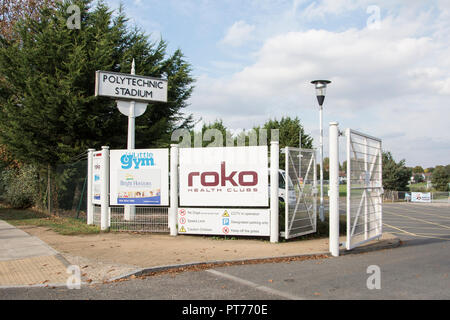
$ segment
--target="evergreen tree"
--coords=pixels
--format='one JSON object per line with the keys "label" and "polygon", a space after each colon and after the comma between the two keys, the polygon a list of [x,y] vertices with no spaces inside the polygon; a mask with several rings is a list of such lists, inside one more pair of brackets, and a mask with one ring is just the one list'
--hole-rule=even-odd
{"label": "evergreen tree", "polygon": [[402,160],[397,163],[393,158],[392,154],[389,152],[383,152],[382,172],[383,186],[384,190],[404,191],[408,190],[408,184],[413,170],[407,168],[405,165],[405,159]]}
{"label": "evergreen tree", "polygon": [[[90,0],[56,2],[56,8],[46,7],[41,8],[37,19],[26,18],[15,24],[16,38],[10,40],[2,36],[0,42],[0,140],[15,157],[24,162],[52,166],[67,162],[90,147],[99,149],[103,145],[109,145],[112,149],[126,148],[127,134],[127,118],[118,111],[114,101],[108,98],[94,97],[95,70],[103,70],[130,73],[133,57],[136,61],[136,72],[141,75],[168,78],[168,103],[154,103],[149,105],[145,114],[136,119],[136,148],[167,146],[170,142],[170,132],[179,127],[190,127],[192,118],[181,113],[192,91],[191,67],[185,60],[180,49],[168,57],[166,53],[167,45],[165,41],[151,42],[148,36],[138,29],[130,27],[121,7],[116,13],[101,1],[92,9]],[[66,22],[70,15],[65,12],[70,4],[77,4],[81,10],[81,29],[69,29]]]}
{"label": "evergreen tree", "polygon": [[282,117],[281,120],[275,120],[277,119],[267,121],[261,128],[256,128],[256,130],[261,129],[267,129],[268,140],[269,144],[272,139],[271,130],[275,129],[279,129],[279,137],[280,149],[286,147],[299,147],[299,138],[301,133],[301,144],[302,148],[310,149],[314,146],[312,144],[313,140],[311,136],[307,134],[305,134],[304,129],[298,117],[293,118],[289,117]]}

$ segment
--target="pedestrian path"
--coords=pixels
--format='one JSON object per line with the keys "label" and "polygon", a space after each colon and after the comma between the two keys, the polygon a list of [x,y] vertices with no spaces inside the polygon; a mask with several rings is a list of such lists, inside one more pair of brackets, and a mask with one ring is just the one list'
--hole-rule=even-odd
{"label": "pedestrian path", "polygon": [[31,235],[9,224],[4,221],[0,220],[0,287],[21,286],[40,285],[61,284],[65,283],[68,276],[66,272],[66,266],[63,260],[56,251],[38,238]]}

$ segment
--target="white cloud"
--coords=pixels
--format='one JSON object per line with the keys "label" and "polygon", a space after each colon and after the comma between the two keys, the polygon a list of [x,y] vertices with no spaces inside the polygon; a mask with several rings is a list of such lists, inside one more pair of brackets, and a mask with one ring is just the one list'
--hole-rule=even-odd
{"label": "white cloud", "polygon": [[[332,80],[325,103],[325,121],[337,120],[345,127],[352,127],[376,136],[385,137],[384,146],[393,152],[394,156],[427,166],[450,162],[450,136],[448,132],[450,113],[448,102],[450,94],[450,48],[448,38],[441,30],[448,30],[449,22],[441,17],[449,12],[443,9],[438,17],[433,17],[429,12],[413,14],[409,9],[405,13],[383,17],[380,30],[350,29],[340,32],[321,30],[310,30],[284,33],[268,38],[256,54],[254,63],[227,77],[218,78],[200,77],[192,99],[192,111],[202,115],[205,120],[212,121],[217,118],[223,118],[228,126],[249,128],[256,124],[260,124],[270,117],[280,117],[284,115],[299,116],[310,132],[317,132],[317,111],[312,106],[316,105],[313,88],[309,81],[315,78],[327,78]],[[223,42],[239,43],[239,32],[229,32]],[[329,7],[332,12],[339,12],[339,7]],[[340,1],[345,4],[353,1]]]}
{"label": "white cloud", "polygon": [[238,47],[242,45],[246,42],[252,39],[252,32],[254,31],[255,27],[246,23],[245,21],[237,21],[228,29],[224,38],[219,42],[223,45],[227,46]]}

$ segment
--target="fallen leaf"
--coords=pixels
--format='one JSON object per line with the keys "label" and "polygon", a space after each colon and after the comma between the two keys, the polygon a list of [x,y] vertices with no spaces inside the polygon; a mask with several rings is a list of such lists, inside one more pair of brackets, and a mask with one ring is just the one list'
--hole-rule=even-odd
{"label": "fallen leaf", "polygon": [[268,282],[273,283],[273,280],[271,279],[269,279]]}
{"label": "fallen leaf", "polygon": [[318,292],[314,292],[315,297],[316,296],[320,296],[322,294]]}

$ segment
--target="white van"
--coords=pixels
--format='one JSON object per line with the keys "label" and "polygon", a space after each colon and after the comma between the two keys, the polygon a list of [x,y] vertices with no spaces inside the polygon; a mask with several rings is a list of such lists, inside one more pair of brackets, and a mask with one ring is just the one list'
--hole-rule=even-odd
{"label": "white van", "polygon": [[[289,188],[288,196],[288,200],[290,205],[295,205],[297,200],[296,198],[294,186],[290,177],[286,177],[286,173],[285,170],[279,169],[278,176],[278,181],[279,185],[278,192],[279,201],[284,202],[286,202],[286,181],[287,179]],[[270,182],[269,184],[269,197],[270,195]],[[270,168],[268,172],[270,178]]]}

